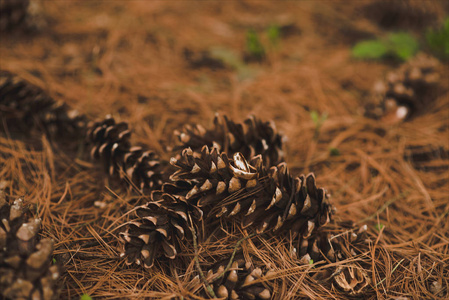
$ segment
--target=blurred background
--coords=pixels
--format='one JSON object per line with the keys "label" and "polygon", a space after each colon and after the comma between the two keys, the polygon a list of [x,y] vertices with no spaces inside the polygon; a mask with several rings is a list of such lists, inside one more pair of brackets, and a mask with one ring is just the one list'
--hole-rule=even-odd
{"label": "blurred background", "polygon": [[[91,119],[100,119],[109,114],[132,125],[134,143],[153,149],[165,159],[169,159],[166,149],[177,139],[172,132],[186,124],[198,123],[210,129],[216,112],[224,114],[238,122],[252,114],[263,120],[272,120],[286,137],[285,152],[289,168],[293,174],[316,172],[318,185],[327,187],[340,218],[367,223],[374,235],[383,229],[382,246],[389,255],[379,255],[379,274],[391,273],[391,268],[401,261],[407,270],[413,270],[419,250],[409,241],[419,240],[420,247],[430,251],[420,257],[429,282],[417,287],[418,277],[411,279],[401,275],[405,269],[381,284],[384,289],[373,283],[370,297],[398,297],[401,293],[439,298],[441,294],[429,292],[431,284],[439,278],[447,292],[448,225],[440,223],[448,214],[447,197],[449,193],[449,101],[448,97],[449,21],[449,1],[438,0],[350,1],[76,1],[0,0],[0,68],[13,72],[43,89],[53,97],[66,103]],[[421,68],[418,77],[429,71],[437,74],[430,88],[419,92],[418,102],[394,102],[391,110],[384,94],[379,101],[376,84],[388,80],[389,73],[403,74],[403,65],[411,64],[420,55],[431,57],[432,63]],[[120,293],[108,294],[118,283],[111,278],[100,287],[89,284],[90,277],[81,274],[88,269],[67,266],[72,272],[64,278],[64,296],[85,294],[120,298]],[[97,186],[96,197],[108,202],[112,196]],[[152,287],[167,294],[171,287],[160,283]],[[297,287],[291,295],[304,296],[311,295]],[[60,254],[67,250],[62,242],[56,246]],[[431,265],[434,257],[439,257],[438,268]],[[428,233],[443,229],[438,238]],[[401,116],[400,105],[405,105],[407,112]],[[367,113],[378,105],[380,113]],[[98,216],[98,212],[85,211],[86,215]],[[382,280],[382,276],[373,275],[373,282]],[[65,183],[62,179],[59,188],[63,192]],[[70,237],[61,232],[60,240]]]}

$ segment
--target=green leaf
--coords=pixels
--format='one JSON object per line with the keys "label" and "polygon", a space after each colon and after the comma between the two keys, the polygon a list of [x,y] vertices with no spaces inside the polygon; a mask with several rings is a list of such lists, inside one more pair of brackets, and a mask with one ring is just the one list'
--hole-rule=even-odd
{"label": "green leaf", "polygon": [[247,35],[246,46],[248,53],[255,57],[260,58],[264,57],[265,55],[265,49],[260,40],[255,30],[251,29],[247,31]]}
{"label": "green leaf", "polygon": [[52,258],[52,264],[56,264],[56,259],[54,258]]}
{"label": "green leaf", "polygon": [[309,262],[310,266],[311,265],[314,263],[313,259],[310,259]]}
{"label": "green leaf", "polygon": [[90,295],[86,294],[83,294],[80,298],[80,300],[93,300],[93,299]]}
{"label": "green leaf", "polygon": [[339,156],[340,154],[340,153],[339,149],[332,147],[328,150],[330,151],[330,155],[333,156]]}
{"label": "green leaf", "polygon": [[319,115],[317,111],[311,111],[310,114],[311,118],[315,125],[318,125],[320,121],[320,119]]}
{"label": "green leaf", "polygon": [[366,59],[376,59],[380,58],[384,56],[388,53],[388,49],[387,47],[382,41],[378,40],[370,40],[366,41],[363,41],[358,43],[353,47],[352,52],[353,57],[357,58]]}
{"label": "green leaf", "polygon": [[380,224],[375,224],[374,226],[377,231],[381,231],[385,226],[386,225]]}
{"label": "green leaf", "polygon": [[388,36],[387,41],[391,52],[397,57],[405,61],[411,57],[415,55],[419,48],[419,45],[416,39],[411,35],[407,33],[393,33]]}
{"label": "green leaf", "polygon": [[280,38],[280,30],[278,26],[277,25],[273,25],[269,27],[268,26],[267,33],[268,39],[271,45],[273,46],[277,46],[279,42]]}
{"label": "green leaf", "polygon": [[429,47],[432,52],[437,56],[443,59],[449,59],[449,17],[446,18],[442,27],[437,30],[429,29],[426,34],[426,40]]}
{"label": "green leaf", "polygon": [[310,112],[310,114],[311,118],[315,125],[320,125],[327,119],[328,115],[328,114],[329,113],[325,112],[320,115],[317,111],[314,110]]}
{"label": "green leaf", "polygon": [[416,54],[419,49],[419,45],[417,41],[413,36],[408,33],[392,33],[388,35],[386,39],[369,40],[360,42],[353,47],[352,51],[353,57],[364,59],[377,59],[382,58],[387,56],[391,56],[405,61]]}

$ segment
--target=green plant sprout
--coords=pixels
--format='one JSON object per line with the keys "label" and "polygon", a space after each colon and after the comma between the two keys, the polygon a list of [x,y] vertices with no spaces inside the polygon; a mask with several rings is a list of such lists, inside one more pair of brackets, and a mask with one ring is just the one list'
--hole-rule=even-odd
{"label": "green plant sprout", "polygon": [[381,38],[373,40],[367,40],[359,42],[353,47],[352,52],[353,57],[361,59],[379,59],[388,57],[392,57],[403,61],[407,60],[415,55],[419,49],[419,45],[416,39],[411,35],[407,33],[391,33],[385,38]]}
{"label": "green plant sprout", "polygon": [[261,60],[266,57],[265,56],[266,52],[264,47],[260,40],[258,35],[255,30],[251,29],[250,28],[247,32],[246,41],[246,49],[249,55],[253,57],[254,59]]}
{"label": "green plant sprout", "polygon": [[279,44],[280,38],[280,30],[279,26],[275,25],[272,25],[267,28],[266,33],[269,42],[271,47],[273,48],[277,48]]}
{"label": "green plant sprout", "polygon": [[442,27],[436,30],[430,28],[425,35],[427,43],[431,51],[437,56],[442,59],[449,60],[449,17],[447,17],[444,22]]}
{"label": "green plant sprout", "polygon": [[332,146],[329,150],[331,156],[339,156],[341,154],[338,148],[333,147]]}
{"label": "green plant sprout", "polygon": [[380,232],[385,226],[384,224],[375,224],[374,227],[376,230]]}
{"label": "green plant sprout", "polygon": [[310,115],[312,120],[315,125],[315,127],[314,140],[318,139],[318,135],[319,137],[321,127],[327,118],[328,116],[327,112],[325,112],[320,115],[319,115],[317,111],[314,110],[310,112]]}

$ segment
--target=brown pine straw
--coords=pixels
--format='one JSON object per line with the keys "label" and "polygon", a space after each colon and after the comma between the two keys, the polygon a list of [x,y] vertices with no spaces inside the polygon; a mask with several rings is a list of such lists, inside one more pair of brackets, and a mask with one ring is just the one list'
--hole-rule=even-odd
{"label": "brown pine straw", "polygon": [[[360,113],[365,95],[375,82],[397,66],[388,62],[358,61],[351,58],[350,50],[356,34],[384,35],[387,31],[358,12],[367,2],[359,1],[340,6],[338,1],[325,3],[308,1],[282,3],[234,1],[225,4],[170,1],[148,3],[144,1],[91,3],[53,1],[43,3],[51,20],[48,31],[35,36],[11,37],[2,36],[0,46],[1,68],[15,72],[92,118],[101,118],[109,113],[132,124],[134,142],[156,150],[165,160],[170,158],[164,147],[173,141],[172,131],[186,123],[198,122],[208,128],[215,112],[225,113],[239,122],[252,112],[262,119],[273,119],[278,127],[288,138],[286,153],[287,162],[293,174],[314,172],[319,185],[327,189],[337,210],[336,219],[367,225],[370,243],[358,250],[358,255],[338,263],[301,265],[294,254],[293,245],[285,236],[265,237],[255,236],[241,242],[240,249],[248,260],[274,271],[270,276],[274,299],[347,299],[349,295],[332,285],[332,279],[317,279],[316,274],[327,271],[333,272],[338,265],[351,265],[368,270],[371,283],[360,299],[441,299],[449,296],[449,158],[449,73],[447,67],[441,69],[441,82],[436,100],[412,120],[399,124],[389,124],[364,118]],[[8,182],[9,197],[23,197],[43,220],[43,236],[55,239],[55,261],[64,267],[59,299],[78,299],[83,293],[99,299],[199,299],[205,288],[194,262],[195,253],[193,245],[187,244],[176,261],[161,260],[150,270],[126,265],[119,257],[118,228],[132,216],[131,209],[149,198],[127,190],[118,182],[107,178],[99,165],[89,160],[82,141],[75,141],[79,146],[77,151],[71,146],[50,142],[37,131],[29,136],[12,136],[4,133],[0,138],[0,180]],[[247,28],[263,28],[281,22],[292,24],[301,32],[281,39],[279,49],[267,52],[267,62],[251,66],[254,73],[244,81],[237,70],[190,69],[181,54],[185,47],[203,50],[218,46],[242,53]],[[210,236],[198,238],[198,261],[204,273],[216,262],[229,257],[242,237],[252,234],[235,225],[217,223]],[[426,161],[410,161],[410,150],[419,147],[433,154]],[[318,131],[310,115],[312,110],[329,115]],[[330,148],[338,149],[339,155],[333,157]],[[446,150],[446,156],[438,154],[438,149]]]}

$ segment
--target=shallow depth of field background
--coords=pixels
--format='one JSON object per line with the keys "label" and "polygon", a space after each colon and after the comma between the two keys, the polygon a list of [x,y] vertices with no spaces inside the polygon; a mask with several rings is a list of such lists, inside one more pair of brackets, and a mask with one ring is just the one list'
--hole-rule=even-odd
{"label": "shallow depth of field background", "polygon": [[[363,106],[374,84],[402,62],[396,58],[358,59],[353,57],[352,48],[359,41],[380,38],[396,32],[406,32],[417,40],[422,51],[429,51],[425,43],[426,30],[440,26],[449,12],[449,6],[443,1],[392,1],[404,3],[387,5],[378,1],[299,1],[295,2],[207,1],[44,1],[41,8],[47,23],[40,33],[1,35],[0,64],[2,69],[13,71],[92,119],[99,119],[111,114],[118,119],[131,122],[134,143],[156,150],[163,158],[168,159],[165,149],[174,142],[173,130],[182,128],[184,124],[200,123],[208,129],[217,111],[239,122],[251,113],[262,119],[273,120],[286,137],[286,161],[293,174],[314,172],[319,186],[327,189],[337,210],[337,218],[367,225],[373,244],[367,255],[372,262],[370,290],[362,297],[373,299],[438,299],[431,287],[438,281],[447,297],[449,280],[449,160],[438,157],[428,163],[432,167],[422,168],[409,159],[407,152],[410,147],[422,147],[449,153],[449,130],[448,67],[442,68],[439,94],[423,113],[406,122],[392,125],[363,117]],[[104,242],[100,233],[110,232],[128,217],[118,212],[132,208],[129,199],[136,196],[107,179],[99,165],[87,159],[83,148],[71,154],[56,146],[50,147],[43,137],[37,135],[27,140],[1,139],[1,151],[15,151],[15,158],[3,159],[1,175],[18,183],[12,193],[36,204],[43,219],[44,234],[56,240],[56,258],[65,263],[65,272],[61,281],[61,299],[78,299],[83,293],[95,298],[191,298],[193,274],[179,277],[162,266],[151,270],[125,266],[118,256],[119,250],[117,242]],[[292,267],[283,262],[283,253],[272,252],[272,259],[279,276],[275,298],[346,298],[343,293],[314,284],[303,275],[305,269]]]}

